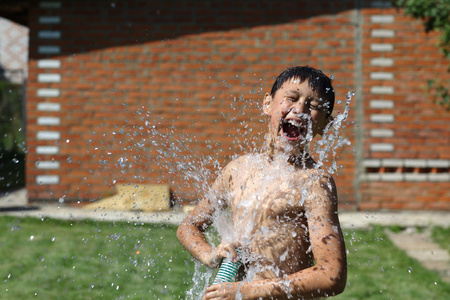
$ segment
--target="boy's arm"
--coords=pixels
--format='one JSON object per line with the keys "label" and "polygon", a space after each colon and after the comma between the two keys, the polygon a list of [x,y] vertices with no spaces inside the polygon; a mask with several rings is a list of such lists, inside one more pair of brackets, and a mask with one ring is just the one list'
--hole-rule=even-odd
{"label": "boy's arm", "polygon": [[188,216],[182,221],[177,230],[177,236],[181,244],[190,252],[192,256],[208,266],[213,267],[218,263],[215,259],[214,253],[215,249],[206,241],[203,231],[205,230],[211,225],[214,211],[213,207],[208,199],[205,199],[200,202]]}
{"label": "boy's arm", "polygon": [[316,265],[290,275],[284,278],[246,282],[231,283],[220,285],[214,285],[207,288],[204,299],[216,299],[217,295],[224,294],[230,294],[237,291],[243,295],[242,299],[288,299],[290,295],[308,299],[318,298],[338,294],[344,290],[346,282],[347,268],[345,246],[337,214],[337,199],[336,190],[333,179],[329,176],[322,176],[314,185],[310,191],[313,196],[305,202],[305,209],[307,216],[311,246]]}
{"label": "boy's arm", "polygon": [[[213,204],[209,198],[204,198],[181,223],[177,231],[177,236],[182,245],[191,253],[191,255],[207,266],[212,267],[217,267],[223,257],[229,256],[233,259],[237,259],[237,254],[233,245],[225,243],[221,243],[215,248],[208,243],[203,233],[212,223],[215,211],[219,205],[226,205],[225,203],[220,204],[219,198],[216,199],[218,202]],[[230,168],[233,164],[231,161],[224,169],[215,181],[212,187],[210,197],[214,198],[224,195],[227,187],[224,183],[223,178],[228,177]]]}
{"label": "boy's arm", "polygon": [[338,202],[336,188],[333,178],[327,174],[322,174],[318,179],[310,192],[312,197],[305,202],[305,209],[308,225],[308,229],[313,256],[316,264],[312,267],[291,275],[292,283],[292,287],[307,298],[319,297],[336,295],[343,292],[345,288],[347,277],[347,266],[345,244],[340,225],[337,210]]}

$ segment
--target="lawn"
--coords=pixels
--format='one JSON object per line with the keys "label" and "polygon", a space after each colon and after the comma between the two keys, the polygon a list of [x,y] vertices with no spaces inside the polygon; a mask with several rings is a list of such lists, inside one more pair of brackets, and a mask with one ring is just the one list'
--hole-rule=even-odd
{"label": "lawn", "polygon": [[189,256],[176,241],[175,234],[176,227],[171,226],[97,222],[88,221],[78,222],[24,218],[0,217],[0,299],[180,299],[184,299],[184,292],[189,289],[193,272],[193,264]]}
{"label": "lawn", "polygon": [[[119,222],[115,223],[84,221],[75,222],[45,219],[20,218],[0,216],[0,299],[186,299],[186,291],[191,290],[194,281],[198,281],[205,269],[195,272],[195,264],[181,247],[176,239],[174,226]],[[348,252],[349,272],[348,285],[344,293],[335,299],[450,299],[450,284],[442,282],[436,274],[425,269],[415,261],[393,246],[384,233],[384,229],[377,227],[369,231],[345,231]],[[449,236],[444,233],[439,236],[448,244]]]}
{"label": "lawn", "polygon": [[[394,246],[385,233],[385,229],[381,227],[375,227],[371,230],[367,231],[345,231],[346,237],[346,244],[348,252],[348,278],[347,287],[343,294],[336,297],[336,299],[450,299],[450,283],[446,283],[442,281],[436,272],[430,271],[425,268],[419,263]],[[447,243],[450,241],[450,235],[438,234],[441,239],[446,239]]]}

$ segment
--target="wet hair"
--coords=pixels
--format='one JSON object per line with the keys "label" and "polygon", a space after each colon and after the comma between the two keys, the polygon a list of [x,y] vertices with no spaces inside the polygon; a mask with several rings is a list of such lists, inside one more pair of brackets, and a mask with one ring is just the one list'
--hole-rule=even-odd
{"label": "wet hair", "polygon": [[322,98],[326,102],[328,102],[327,113],[327,117],[329,117],[333,110],[335,99],[335,95],[334,90],[332,86],[331,79],[320,70],[314,68],[309,66],[297,66],[295,67],[291,67],[282,72],[276,79],[273,85],[271,90],[271,94],[272,98],[275,97],[276,92],[278,91],[285,82],[291,79],[296,78],[300,79],[301,83],[307,79],[313,91],[317,91],[318,96]]}

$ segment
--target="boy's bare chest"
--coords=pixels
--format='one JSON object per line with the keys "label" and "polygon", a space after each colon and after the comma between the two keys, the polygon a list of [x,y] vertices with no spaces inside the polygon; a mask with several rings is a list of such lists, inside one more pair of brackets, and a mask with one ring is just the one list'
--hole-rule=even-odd
{"label": "boy's bare chest", "polygon": [[242,173],[232,184],[231,204],[235,213],[242,219],[251,216],[258,219],[267,221],[294,216],[300,211],[303,211],[302,190],[302,179],[292,173],[285,174],[281,173],[275,174],[270,174],[269,170],[249,170]]}

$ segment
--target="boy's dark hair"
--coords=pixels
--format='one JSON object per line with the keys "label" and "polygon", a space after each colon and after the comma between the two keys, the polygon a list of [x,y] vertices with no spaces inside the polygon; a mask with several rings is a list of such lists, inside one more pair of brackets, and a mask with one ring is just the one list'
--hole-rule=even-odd
{"label": "boy's dark hair", "polygon": [[327,117],[329,117],[333,110],[335,99],[335,95],[334,90],[331,83],[331,79],[322,72],[322,71],[309,66],[297,66],[295,67],[291,67],[282,72],[276,79],[272,87],[271,92],[271,96],[274,97],[279,88],[283,85],[284,82],[293,78],[298,78],[301,82],[308,81],[313,91],[317,91],[319,97],[323,98],[327,103]]}

